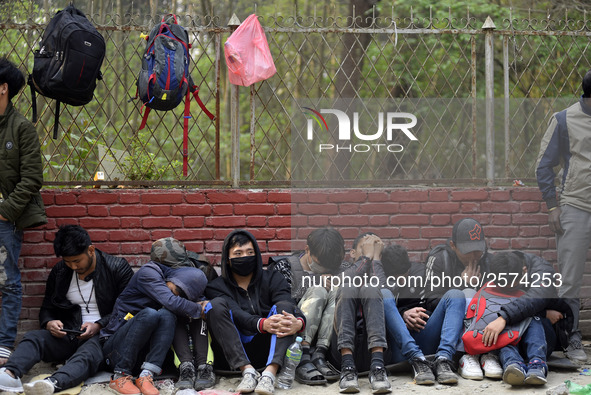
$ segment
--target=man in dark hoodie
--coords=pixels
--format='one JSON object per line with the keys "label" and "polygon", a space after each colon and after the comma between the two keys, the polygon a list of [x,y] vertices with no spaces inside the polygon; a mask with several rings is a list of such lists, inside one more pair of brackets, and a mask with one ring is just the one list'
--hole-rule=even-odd
{"label": "man in dark hoodie", "polygon": [[[205,295],[211,302],[206,318],[213,341],[212,347],[216,355],[215,364],[219,367],[241,370],[243,378],[236,391],[242,393],[255,392],[259,394],[270,395],[274,392],[275,375],[282,364],[288,347],[293,342],[295,333],[303,331],[305,324],[305,318],[292,299],[289,285],[281,273],[275,270],[263,270],[262,257],[256,240],[253,235],[244,230],[235,230],[228,235],[223,244],[221,260],[222,275],[208,284]],[[261,376],[254,368],[266,368]],[[269,350],[267,357],[262,350]]]}
{"label": "man in dark hoodie", "polygon": [[[155,262],[149,262],[141,267],[132,278],[117,300],[108,324],[100,333],[106,363],[115,373],[109,384],[110,390],[123,395],[156,395],[160,392],[153,386],[153,376],[161,373],[163,363],[175,335],[176,315],[191,318],[201,318],[206,301],[201,300],[207,281],[204,273],[200,269],[187,267],[174,268]],[[132,383],[132,374],[140,371],[139,377]],[[138,366],[142,357],[144,362]]]}

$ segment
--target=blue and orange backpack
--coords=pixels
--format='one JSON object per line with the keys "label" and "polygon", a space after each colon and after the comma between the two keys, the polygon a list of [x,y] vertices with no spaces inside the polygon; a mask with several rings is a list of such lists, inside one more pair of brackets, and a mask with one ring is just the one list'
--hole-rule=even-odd
{"label": "blue and orange backpack", "polygon": [[142,67],[137,82],[137,95],[144,104],[145,110],[139,130],[144,128],[151,109],[166,111],[174,109],[185,99],[183,144],[183,175],[187,177],[188,155],[188,121],[190,117],[190,100],[192,94],[200,107],[210,119],[214,120],[215,116],[209,112],[199,97],[198,93],[199,89],[194,83],[189,72],[190,58],[189,50],[191,46],[186,29],[178,24],[176,15],[169,14],[162,18],[161,22],[153,27],[150,33],[146,38],[147,42],[142,61]]}

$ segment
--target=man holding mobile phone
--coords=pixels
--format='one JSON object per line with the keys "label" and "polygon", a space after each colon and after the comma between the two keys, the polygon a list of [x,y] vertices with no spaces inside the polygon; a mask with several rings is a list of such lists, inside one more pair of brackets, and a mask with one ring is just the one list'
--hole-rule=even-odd
{"label": "man holding mobile phone", "polygon": [[[56,256],[63,258],[52,269],[46,282],[45,296],[39,314],[41,329],[28,332],[0,371],[0,390],[11,392],[24,392],[28,395],[48,395],[77,385],[97,372],[103,359],[102,348],[99,341],[99,332],[109,321],[116,299],[132,277],[133,272],[126,259],[114,257],[101,251],[93,245],[87,232],[78,225],[65,225],[58,230],[53,243]],[[46,379],[22,385],[20,378],[41,360],[48,362],[67,361],[64,365]]]}

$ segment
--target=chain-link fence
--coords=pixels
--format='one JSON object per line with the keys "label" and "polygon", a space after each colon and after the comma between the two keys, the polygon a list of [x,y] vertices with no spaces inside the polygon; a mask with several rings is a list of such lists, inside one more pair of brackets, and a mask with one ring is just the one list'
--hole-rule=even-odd
{"label": "chain-link fence", "polygon": [[[300,181],[319,186],[334,182],[344,185],[370,186],[410,184],[501,184],[517,179],[532,183],[540,140],[551,114],[578,100],[581,78],[590,67],[589,21],[572,19],[568,14],[514,14],[510,9],[500,10],[498,18],[485,22],[485,15],[465,15],[458,19],[448,10],[415,10],[355,0],[356,7],[330,2],[285,14],[276,9],[231,1],[199,7],[179,0],[166,7],[153,0],[145,5],[119,0],[115,6],[110,2],[86,2],[78,5],[94,23],[107,42],[107,52],[94,100],[84,107],[61,106],[59,137],[52,140],[55,101],[37,97],[39,116],[37,127],[42,144],[46,184],[75,186],[97,184],[163,186],[199,185],[286,186]],[[190,34],[192,63],[190,70],[205,104],[217,117],[211,122],[193,102],[189,127],[189,176],[182,175],[183,106],[168,112],[151,111],[146,129],[139,131],[142,103],[133,99],[145,41],[139,35],[146,32],[172,9]],[[342,149],[311,157],[293,149],[298,137],[304,136],[311,111],[331,108],[358,112],[361,129],[375,131],[383,114],[392,111],[415,115],[417,122],[411,131],[418,139],[411,142],[399,133],[389,141],[400,148],[395,152],[360,152]],[[228,82],[223,45],[232,30],[227,21],[234,10],[241,19],[256,11],[266,33],[278,74],[250,87],[234,87]],[[32,71],[33,53],[51,16],[68,1],[19,1],[0,2],[0,52],[25,70]],[[15,100],[16,108],[31,118],[31,92],[25,88]],[[335,139],[334,119],[327,115],[326,130]],[[104,172],[105,182],[93,181],[97,172]]]}

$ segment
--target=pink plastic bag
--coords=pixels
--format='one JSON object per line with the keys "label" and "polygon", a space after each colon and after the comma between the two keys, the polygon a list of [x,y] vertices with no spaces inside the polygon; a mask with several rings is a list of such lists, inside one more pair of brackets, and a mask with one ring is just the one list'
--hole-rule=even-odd
{"label": "pink plastic bag", "polygon": [[255,83],[269,78],[277,72],[270,51],[264,31],[255,14],[251,14],[230,36],[225,43],[224,48],[225,57],[229,72],[229,80],[232,84],[244,86],[249,86]]}

